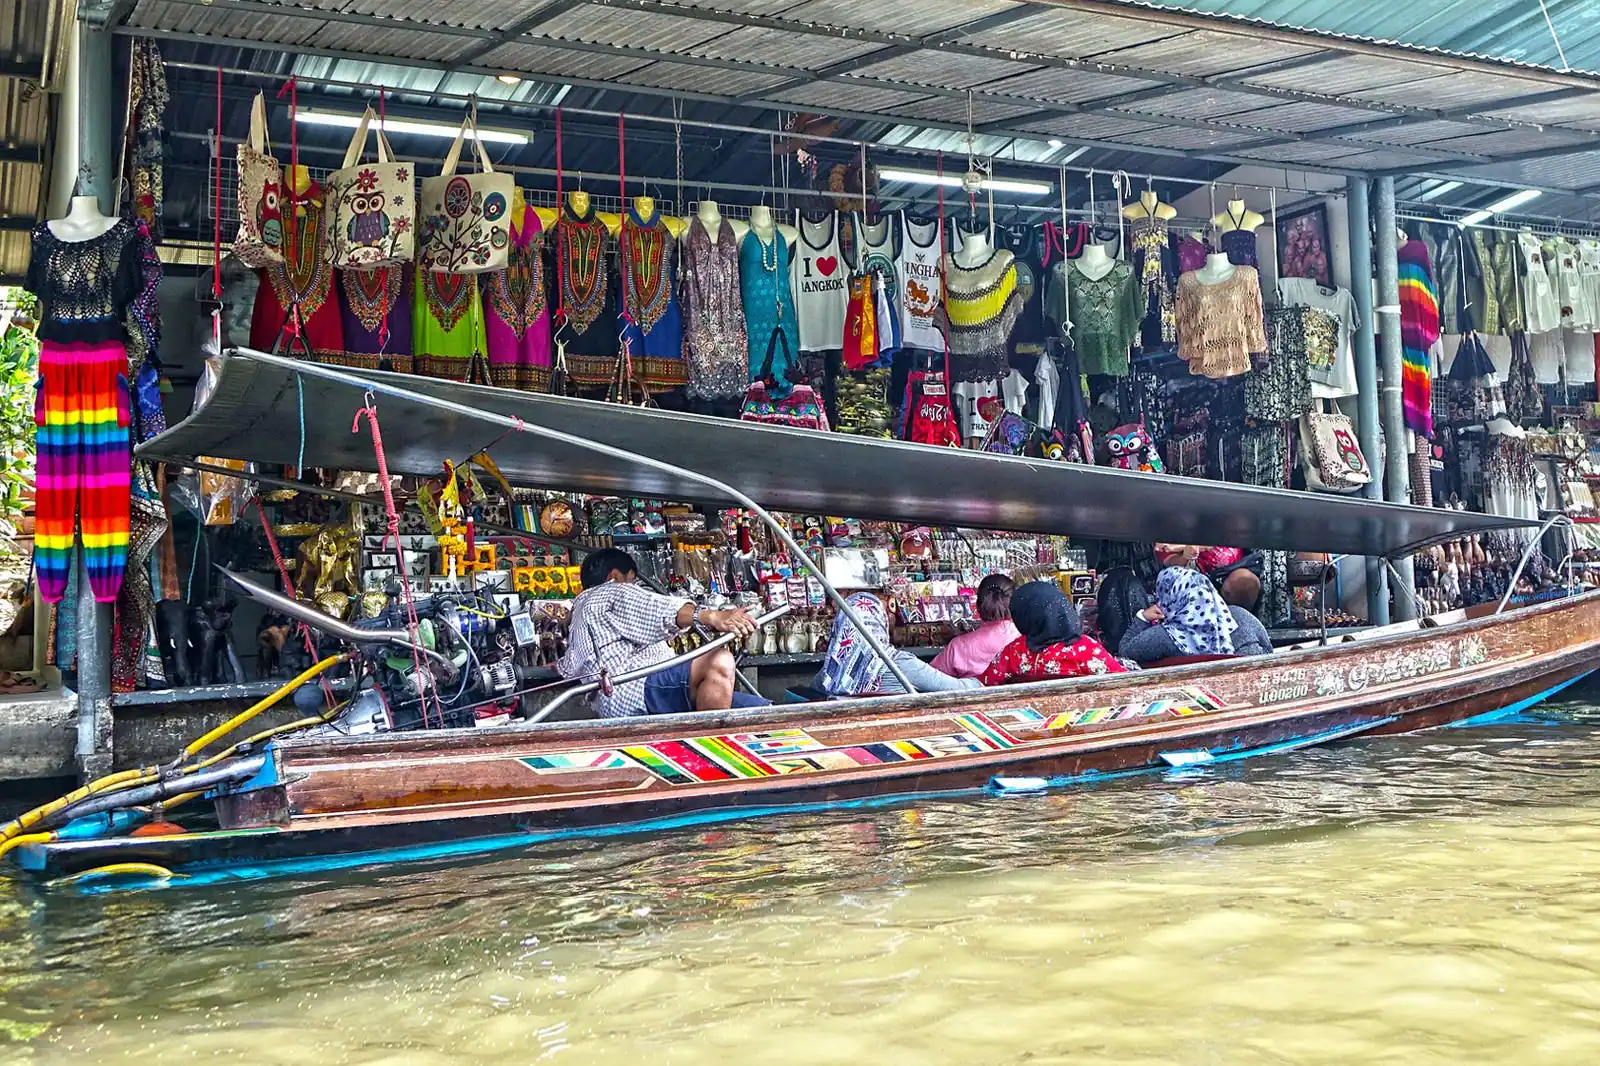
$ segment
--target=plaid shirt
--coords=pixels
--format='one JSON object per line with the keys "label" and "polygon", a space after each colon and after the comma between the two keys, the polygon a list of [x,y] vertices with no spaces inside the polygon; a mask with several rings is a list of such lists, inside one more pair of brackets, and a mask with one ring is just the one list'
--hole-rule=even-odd
{"label": "plaid shirt", "polygon": [[[675,618],[688,599],[659,595],[636,583],[610,582],[583,591],[574,602],[570,624],[568,650],[556,666],[564,678],[585,681],[597,680],[602,670],[611,676],[661,662],[675,656],[667,641],[681,632]],[[645,714],[645,679],[617,685],[609,695],[601,691],[593,694],[590,700],[602,718]]]}

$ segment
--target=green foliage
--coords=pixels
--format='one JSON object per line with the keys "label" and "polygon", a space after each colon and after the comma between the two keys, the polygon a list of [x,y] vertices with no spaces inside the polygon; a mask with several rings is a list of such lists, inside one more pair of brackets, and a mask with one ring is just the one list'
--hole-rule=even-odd
{"label": "green foliage", "polygon": [[[33,331],[14,325],[0,339],[0,558],[14,555],[17,525],[25,510],[24,493],[35,481],[35,384],[38,372],[39,342]],[[31,294],[21,293],[17,318],[31,318],[37,313],[36,300]]]}

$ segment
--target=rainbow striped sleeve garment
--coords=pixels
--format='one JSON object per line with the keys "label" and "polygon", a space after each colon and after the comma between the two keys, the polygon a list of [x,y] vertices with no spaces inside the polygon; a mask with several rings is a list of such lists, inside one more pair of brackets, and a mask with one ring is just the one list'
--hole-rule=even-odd
{"label": "rainbow striped sleeve garment", "polygon": [[1411,239],[1397,252],[1403,368],[1402,373],[1402,404],[1406,426],[1421,436],[1432,438],[1431,377],[1429,351],[1440,338],[1441,332],[1438,298],[1427,248],[1423,242]]}

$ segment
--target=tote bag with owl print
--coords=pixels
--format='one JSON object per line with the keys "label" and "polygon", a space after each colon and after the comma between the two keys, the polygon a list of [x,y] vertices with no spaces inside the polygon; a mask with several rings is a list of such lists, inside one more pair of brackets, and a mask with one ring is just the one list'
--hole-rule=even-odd
{"label": "tote bag with owl print", "polygon": [[1303,415],[1300,421],[1302,462],[1308,489],[1335,492],[1355,492],[1372,481],[1372,472],[1361,450],[1352,421],[1342,414],[1317,411]]}
{"label": "tote bag with owl print", "polygon": [[[507,266],[510,241],[510,219],[514,188],[512,175],[494,172],[477,132],[475,117],[470,115],[465,119],[438,177],[422,180],[419,217],[419,259],[426,269],[455,274],[471,274],[500,270]],[[481,170],[478,174],[458,175],[456,171],[465,137],[469,129]]]}
{"label": "tote bag with owl print", "polygon": [[283,263],[285,235],[281,202],[282,176],[280,164],[270,153],[267,142],[264,94],[258,93],[252,105],[248,139],[237,147],[239,229],[233,244],[233,253],[243,263],[253,269]]}
{"label": "tote bag with owl print", "polygon": [[368,107],[345,154],[344,165],[330,175],[328,185],[332,219],[329,236],[334,267],[349,269],[368,269],[410,262],[415,257],[415,192],[412,164],[396,161],[382,128],[376,131],[377,161],[360,162],[367,135],[376,114]]}

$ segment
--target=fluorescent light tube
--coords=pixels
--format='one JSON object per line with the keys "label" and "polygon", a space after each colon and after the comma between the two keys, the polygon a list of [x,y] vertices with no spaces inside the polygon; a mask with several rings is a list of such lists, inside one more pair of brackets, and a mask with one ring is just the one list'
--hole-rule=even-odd
{"label": "fluorescent light tube", "polygon": [[1431,201],[1463,186],[1463,182],[1454,180],[1445,182],[1418,195],[1416,199],[1420,201]]}
{"label": "fluorescent light tube", "polygon": [[1512,210],[1539,197],[1543,194],[1537,190],[1522,190],[1505,197],[1487,206],[1464,217],[1461,221],[1463,225],[1475,225],[1485,221],[1496,214]]}
{"label": "fluorescent light tube", "polygon": [[[880,180],[944,186],[959,189],[962,185],[964,176],[960,173],[947,173],[941,176],[936,172],[917,171],[892,168],[879,168],[878,175]],[[982,188],[999,192],[1010,192],[1033,195],[1044,195],[1053,191],[1053,185],[1046,183],[1006,179],[985,179],[982,183]]]}
{"label": "fluorescent light tube", "polygon": [[[453,139],[460,130],[459,126],[433,122],[399,119],[375,119],[370,125],[391,134],[410,134]],[[354,129],[360,125],[361,116],[339,113],[301,110],[296,113],[296,121],[305,124]],[[524,134],[479,128],[476,137],[485,143],[527,145],[531,138]],[[470,127],[465,134],[467,139],[473,139],[473,131]]]}

